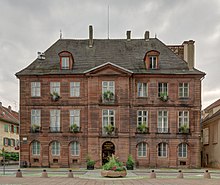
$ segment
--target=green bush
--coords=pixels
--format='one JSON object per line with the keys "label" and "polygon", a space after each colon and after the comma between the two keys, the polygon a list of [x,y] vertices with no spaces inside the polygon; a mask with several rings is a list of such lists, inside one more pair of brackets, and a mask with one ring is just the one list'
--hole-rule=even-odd
{"label": "green bush", "polygon": [[[15,152],[6,152],[4,153],[5,157],[6,162],[7,161],[11,160],[15,161],[19,161],[19,153]],[[1,153],[0,156],[4,157],[3,156],[3,153]]]}

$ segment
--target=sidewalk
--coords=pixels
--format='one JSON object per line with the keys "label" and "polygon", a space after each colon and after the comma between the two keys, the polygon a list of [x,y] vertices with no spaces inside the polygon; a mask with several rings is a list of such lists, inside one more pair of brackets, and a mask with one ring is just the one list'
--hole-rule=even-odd
{"label": "sidewalk", "polygon": [[157,175],[157,179],[150,179],[149,177],[151,170],[149,169],[139,169],[128,171],[128,175],[124,178],[105,178],[101,177],[100,173],[100,169],[93,170],[89,170],[81,169],[73,170],[74,178],[67,178],[67,174],[69,169],[63,168],[62,169],[58,168],[57,169],[51,168],[46,169],[48,174],[49,178],[42,178],[41,176],[43,169],[41,168],[27,168],[21,169],[23,174],[23,178],[16,178],[15,175],[18,169],[14,168],[7,169],[6,175],[2,175],[2,167],[0,170],[0,185],[9,185],[17,184],[24,185],[48,185],[52,184],[59,185],[67,185],[71,184],[84,185],[110,185],[114,184],[125,185],[171,185],[220,185],[220,170],[209,170],[211,174],[212,179],[204,179],[203,176],[205,169],[186,169],[182,170],[184,174],[184,179],[177,179],[178,169],[154,169]]}

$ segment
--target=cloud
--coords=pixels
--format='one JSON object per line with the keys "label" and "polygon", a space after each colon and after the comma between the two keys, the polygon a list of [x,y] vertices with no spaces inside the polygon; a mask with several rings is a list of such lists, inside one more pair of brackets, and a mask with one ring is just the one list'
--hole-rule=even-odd
{"label": "cloud", "polygon": [[0,10],[1,14],[0,21],[0,62],[1,66],[0,71],[0,102],[3,97],[13,103],[14,99],[18,102],[18,81],[15,77],[14,74],[28,65],[36,58],[37,51],[44,51],[54,43],[59,37],[60,28],[62,30],[64,38],[88,38],[88,24],[94,25],[94,38],[107,38],[108,16],[108,4],[110,7],[110,38],[125,38],[126,30],[132,30],[132,38],[142,38],[146,30],[150,30],[150,36],[154,38],[155,34],[166,44],[180,44],[185,40],[192,39],[196,41],[196,67],[201,70],[208,73],[203,81],[203,103],[205,104],[217,98],[218,94],[213,94],[220,86],[215,79],[220,79],[219,66],[220,53],[218,50],[220,43],[220,0],[180,0],[176,1],[170,0],[139,0],[138,2],[134,0],[97,0],[93,1],[85,0],[67,0],[63,1],[59,0],[40,0],[36,1],[24,0],[0,0]]}

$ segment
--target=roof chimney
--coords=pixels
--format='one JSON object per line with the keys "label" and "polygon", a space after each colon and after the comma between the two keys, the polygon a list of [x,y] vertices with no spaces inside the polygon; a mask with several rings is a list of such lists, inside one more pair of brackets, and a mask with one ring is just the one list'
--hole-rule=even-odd
{"label": "roof chimney", "polygon": [[127,31],[126,36],[127,34],[127,40],[130,41],[131,39],[131,31]]}
{"label": "roof chimney", "polygon": [[11,106],[8,106],[8,109],[10,113],[11,111]]}
{"label": "roof chimney", "polygon": [[149,33],[150,35],[149,31],[145,31],[144,38],[147,42],[149,39]]}
{"label": "roof chimney", "polygon": [[195,59],[194,54],[194,45],[195,41],[191,40],[187,41],[185,41],[183,42],[184,50],[184,59],[188,64],[188,66],[189,70],[193,70],[195,62],[194,57]]}
{"label": "roof chimney", "polygon": [[93,29],[92,25],[89,25],[89,47],[93,47]]}

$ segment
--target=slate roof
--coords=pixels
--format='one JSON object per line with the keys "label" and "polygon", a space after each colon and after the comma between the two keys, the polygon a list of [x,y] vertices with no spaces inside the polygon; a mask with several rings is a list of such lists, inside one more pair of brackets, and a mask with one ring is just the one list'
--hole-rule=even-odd
{"label": "slate roof", "polygon": [[[196,69],[192,70],[189,70],[186,62],[172,52],[166,45],[156,38],[151,38],[147,41],[143,39],[133,39],[129,41],[126,39],[94,39],[93,47],[89,48],[88,45],[88,39],[84,40],[62,39],[57,40],[50,48],[45,51],[45,60],[36,59],[27,67],[16,74],[17,77],[24,75],[34,75],[57,74],[82,74],[90,69],[98,66],[108,62],[112,63],[124,68],[128,69],[134,73],[157,74],[197,74],[204,75],[204,73]],[[146,52],[151,50],[156,50],[160,52],[159,61],[159,70],[147,70],[145,66],[144,59]],[[73,69],[69,70],[60,70],[60,60],[58,54],[62,51],[68,51],[73,54],[74,62]]]}

